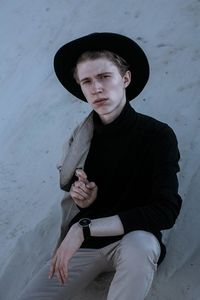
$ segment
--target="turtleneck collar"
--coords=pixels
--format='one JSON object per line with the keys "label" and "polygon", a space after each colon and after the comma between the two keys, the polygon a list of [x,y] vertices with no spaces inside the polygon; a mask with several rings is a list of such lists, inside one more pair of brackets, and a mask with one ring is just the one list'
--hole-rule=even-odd
{"label": "turtleneck collar", "polygon": [[120,114],[117,118],[110,123],[106,124],[103,124],[98,114],[94,111],[93,118],[95,133],[98,134],[106,134],[104,135],[111,134],[118,134],[123,131],[128,129],[129,127],[133,125],[134,122],[136,117],[136,113],[128,101],[127,101]]}

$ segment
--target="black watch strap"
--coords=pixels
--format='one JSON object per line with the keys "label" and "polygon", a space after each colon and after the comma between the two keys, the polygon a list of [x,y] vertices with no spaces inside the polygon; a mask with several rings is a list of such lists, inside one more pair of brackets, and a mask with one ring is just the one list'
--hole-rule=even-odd
{"label": "black watch strap", "polygon": [[90,228],[88,227],[82,227],[83,231],[84,239],[85,240],[89,239],[91,235],[90,230]]}
{"label": "black watch strap", "polygon": [[84,239],[85,240],[89,239],[91,236],[90,228],[91,222],[92,221],[88,218],[84,218],[79,220],[79,225],[82,227]]}

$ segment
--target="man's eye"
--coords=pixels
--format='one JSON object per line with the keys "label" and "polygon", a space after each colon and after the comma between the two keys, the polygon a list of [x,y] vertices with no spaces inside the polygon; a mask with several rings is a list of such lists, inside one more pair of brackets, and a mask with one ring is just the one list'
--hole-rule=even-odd
{"label": "man's eye", "polygon": [[91,82],[88,80],[84,81],[81,83],[84,85],[85,84],[89,84]]}
{"label": "man's eye", "polygon": [[102,78],[109,78],[111,76],[109,75],[102,75]]}

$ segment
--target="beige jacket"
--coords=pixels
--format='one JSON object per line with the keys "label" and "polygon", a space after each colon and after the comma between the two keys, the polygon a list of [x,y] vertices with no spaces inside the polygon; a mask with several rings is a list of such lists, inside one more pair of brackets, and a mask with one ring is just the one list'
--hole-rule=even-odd
{"label": "beige jacket", "polygon": [[[63,159],[57,167],[59,171],[60,175],[60,184],[61,188],[65,187],[65,191],[70,189],[70,183],[73,176],[77,168],[83,168],[85,163],[86,158],[89,150],[91,141],[93,134],[93,112],[91,112],[81,124],[77,127],[65,146]],[[79,211],[77,207],[71,198],[69,192],[65,192],[65,194],[61,202],[62,214],[61,230],[59,238],[57,242],[56,249],[58,248],[64,238],[66,234],[69,223],[72,219]]]}

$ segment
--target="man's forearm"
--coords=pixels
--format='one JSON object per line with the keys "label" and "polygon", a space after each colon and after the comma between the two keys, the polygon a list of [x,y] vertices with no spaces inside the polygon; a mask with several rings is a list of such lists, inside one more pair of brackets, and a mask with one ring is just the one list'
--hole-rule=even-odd
{"label": "man's forearm", "polygon": [[118,215],[116,215],[114,216],[96,219],[93,219],[90,228],[91,236],[112,236],[123,235],[124,233],[124,229],[121,221]]}

